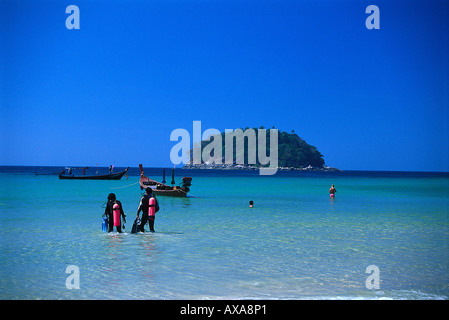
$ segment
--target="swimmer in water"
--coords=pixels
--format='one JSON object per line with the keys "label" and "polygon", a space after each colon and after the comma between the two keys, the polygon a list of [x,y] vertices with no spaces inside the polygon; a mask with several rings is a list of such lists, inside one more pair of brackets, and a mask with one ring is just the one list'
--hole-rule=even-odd
{"label": "swimmer in water", "polygon": [[330,197],[333,198],[335,197],[335,194],[337,191],[332,183],[330,190],[329,188]]}
{"label": "swimmer in water", "polygon": [[249,207],[252,208],[254,204],[255,203],[251,200],[249,203]]}

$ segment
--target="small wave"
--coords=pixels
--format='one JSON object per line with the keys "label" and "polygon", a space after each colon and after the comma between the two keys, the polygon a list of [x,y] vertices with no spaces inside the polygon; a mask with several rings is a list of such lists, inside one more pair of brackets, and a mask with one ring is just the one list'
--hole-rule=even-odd
{"label": "small wave", "polygon": [[409,290],[393,290],[388,292],[380,291],[370,295],[360,295],[356,294],[340,295],[303,295],[305,296],[299,295],[272,295],[268,294],[258,295],[242,295],[220,296],[200,296],[196,299],[203,300],[222,300],[220,299],[229,300],[306,300],[449,300],[448,296],[426,293],[421,291]]}

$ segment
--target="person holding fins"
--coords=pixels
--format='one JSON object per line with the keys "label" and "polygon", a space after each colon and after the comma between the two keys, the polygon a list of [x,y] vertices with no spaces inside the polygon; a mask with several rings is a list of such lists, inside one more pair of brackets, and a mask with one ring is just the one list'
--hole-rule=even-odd
{"label": "person holding fins", "polygon": [[140,231],[144,233],[144,227],[147,221],[149,222],[150,232],[155,232],[154,228],[155,214],[159,209],[159,205],[157,199],[153,195],[151,187],[146,187],[144,196],[141,198],[137,213],[137,218],[140,219],[139,215],[142,211],[142,217],[140,225]]}
{"label": "person holding fins", "polygon": [[330,189],[329,190],[330,196],[332,199],[335,198],[335,194],[337,191],[334,186],[334,184],[332,184]]}
{"label": "person holding fins", "polygon": [[120,201],[116,199],[116,195],[114,193],[110,193],[107,198],[108,200],[106,206],[104,215],[105,214],[108,218],[109,224],[108,233],[112,232],[114,227],[115,226],[118,233],[122,233],[121,222],[121,217],[123,217],[123,220],[125,224],[126,222],[126,216],[124,213],[123,207]]}

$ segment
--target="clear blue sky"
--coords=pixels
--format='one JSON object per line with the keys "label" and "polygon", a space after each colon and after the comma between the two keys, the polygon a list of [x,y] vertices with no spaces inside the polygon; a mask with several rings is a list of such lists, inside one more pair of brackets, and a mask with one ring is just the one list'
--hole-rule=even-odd
{"label": "clear blue sky", "polygon": [[[202,120],[202,129],[215,128],[221,131],[243,127],[275,127],[289,132],[293,130],[325,155],[326,164],[343,169],[372,170],[449,171],[449,1],[311,1],[219,0],[100,1],[69,0],[40,1],[2,0],[0,16],[1,76],[0,165],[108,165],[113,163],[117,166],[170,166],[170,150],[176,143],[170,141],[170,133],[178,127],[192,131],[192,120]],[[373,3],[380,8],[380,30],[367,30],[365,8]],[[80,30],[68,30],[65,25],[67,5],[76,4],[80,10]]]}

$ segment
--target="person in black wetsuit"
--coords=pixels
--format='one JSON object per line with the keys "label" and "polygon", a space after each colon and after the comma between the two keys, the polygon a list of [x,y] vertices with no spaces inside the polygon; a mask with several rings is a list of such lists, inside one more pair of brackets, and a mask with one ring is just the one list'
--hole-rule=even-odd
{"label": "person in black wetsuit", "polygon": [[[105,210],[105,215],[109,216],[108,217],[109,223],[108,233],[113,231],[114,224],[113,213],[113,205],[117,203],[120,207],[120,214],[122,218],[123,216],[123,220],[126,224],[126,216],[124,213],[123,207],[120,201],[116,200],[116,196],[113,192],[108,195],[108,199]],[[121,226],[116,226],[116,228],[118,233],[122,233]]]}
{"label": "person in black wetsuit", "polygon": [[[149,200],[152,196],[153,198],[152,189],[148,186],[145,190],[145,194],[141,199],[138,209],[137,214],[137,218],[140,218],[138,213],[142,212],[142,216],[141,220],[140,229],[141,232],[144,232],[144,227],[148,220],[150,227],[150,231],[154,233],[154,215],[153,217],[149,217]],[[156,202],[157,204],[157,200],[155,197]]]}

